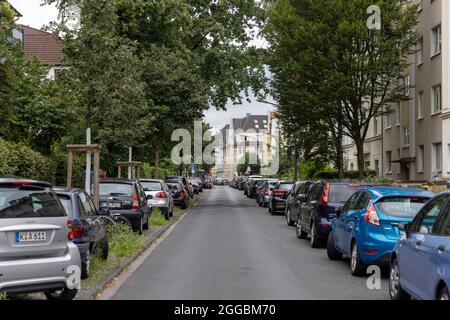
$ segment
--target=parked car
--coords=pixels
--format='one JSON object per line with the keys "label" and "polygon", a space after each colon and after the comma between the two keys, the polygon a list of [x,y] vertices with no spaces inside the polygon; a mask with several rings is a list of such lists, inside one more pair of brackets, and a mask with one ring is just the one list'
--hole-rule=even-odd
{"label": "parked car", "polygon": [[340,260],[343,255],[351,257],[351,274],[357,276],[366,275],[367,265],[389,265],[392,251],[400,236],[399,225],[403,223],[411,222],[418,212],[433,195],[432,193],[419,189],[380,186],[368,187],[363,188],[351,196],[342,209],[337,211],[337,217],[332,223],[332,230],[328,237],[327,252],[330,260]]}
{"label": "parked car", "polygon": [[149,219],[152,212],[152,208],[149,202],[153,197],[150,195],[147,196],[141,184],[137,180],[123,179],[109,179],[105,180],[101,180],[99,184],[100,211],[102,214],[102,209],[110,210],[112,212],[119,213],[130,221],[131,224],[134,231],[140,234],[149,228]]}
{"label": "parked car", "polygon": [[200,186],[197,180],[193,179],[188,179],[188,181],[189,185],[193,187],[194,193],[194,194],[198,194],[200,191]]}
{"label": "parked car", "polygon": [[297,237],[301,239],[305,239],[310,235],[311,248],[321,248],[326,242],[331,229],[331,221],[336,218],[337,210],[343,207],[346,202],[354,193],[362,188],[364,184],[358,183],[352,183],[340,181],[317,181],[310,188],[307,195],[303,199],[300,210],[296,226]]}
{"label": "parked car", "polygon": [[245,183],[244,184],[244,195],[248,197],[250,197],[250,187],[251,189],[254,185],[254,182],[258,180],[264,179],[264,177],[259,175],[255,175],[253,176],[249,176]]}
{"label": "parked car", "polygon": [[286,201],[288,192],[291,190],[295,183],[294,181],[279,181],[274,187],[270,194],[269,201],[269,214],[274,215],[281,212],[285,212]]}
{"label": "parked car", "polygon": [[211,180],[212,179],[207,178],[206,180],[205,178],[204,188],[207,189],[211,189],[213,188],[213,184]]}
{"label": "parked car", "polygon": [[155,208],[159,208],[162,212],[166,220],[169,220],[173,215],[174,203],[173,198],[167,185],[164,181],[160,180],[150,179],[141,179],[139,181],[143,188],[146,195],[147,196],[151,195],[151,199],[148,200],[148,204]]}
{"label": "parked car", "polygon": [[204,184],[201,178],[192,178],[192,180],[197,181],[199,187],[199,191],[201,194],[204,190]]}
{"label": "parked car", "polygon": [[243,191],[245,188],[245,183],[247,182],[248,178],[247,176],[243,176],[239,178],[238,186],[238,190]]}
{"label": "parked car", "polygon": [[286,203],[285,215],[288,226],[295,226],[297,222],[299,216],[299,212],[302,204],[305,200],[310,187],[313,183],[313,181],[306,181],[302,182],[297,182],[288,194],[287,198]]}
{"label": "parked car", "polygon": [[247,197],[251,199],[252,199],[256,198],[258,191],[259,185],[263,182],[263,178],[256,178],[249,180],[249,181],[247,189]]}
{"label": "parked car", "polygon": [[391,258],[389,284],[390,297],[395,300],[403,300],[412,297],[416,299],[431,300],[437,299],[442,300],[449,300],[450,274],[450,191],[447,190],[429,201],[419,212],[411,223],[399,225],[402,229],[400,238],[395,247]]}
{"label": "parked car", "polygon": [[184,209],[188,208],[190,203],[190,198],[188,194],[188,192],[181,183],[177,182],[168,182],[167,185],[173,198],[174,202],[175,205],[180,207]]}
{"label": "parked car", "polygon": [[109,245],[105,226],[99,219],[99,212],[92,201],[89,196],[85,191],[78,189],[54,188],[55,193],[63,206],[69,218],[68,225],[72,231],[73,241],[79,249],[82,263],[81,275],[82,279],[88,278],[90,274],[91,256],[96,254],[100,250],[102,258],[106,260],[109,253]]}
{"label": "parked car", "polygon": [[269,205],[269,201],[271,189],[273,189],[275,185],[279,180],[277,179],[267,179],[269,180],[264,180],[258,188],[258,191],[256,196],[256,200],[257,204],[261,207],[266,207]]}
{"label": "parked car", "polygon": [[68,226],[68,216],[49,183],[37,181],[1,178],[0,184],[0,292],[13,293],[24,293],[43,292],[49,300],[72,300],[77,295],[77,289],[68,285],[68,279],[72,274],[70,270],[75,266],[81,269],[81,258],[78,248],[73,242],[73,232]]}
{"label": "parked car", "polygon": [[182,184],[184,189],[188,192],[188,196],[191,198],[195,197],[194,196],[194,190],[193,186],[188,183],[188,181],[185,177],[181,176],[170,176],[166,178],[165,182],[168,183],[180,183]]}

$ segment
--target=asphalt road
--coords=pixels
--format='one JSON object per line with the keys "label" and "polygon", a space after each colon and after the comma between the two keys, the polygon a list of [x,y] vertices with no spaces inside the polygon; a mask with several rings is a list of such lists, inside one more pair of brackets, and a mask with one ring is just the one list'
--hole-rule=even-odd
{"label": "asphalt road", "polygon": [[311,249],[308,241],[296,239],[294,227],[288,227],[283,216],[271,216],[266,209],[257,207],[255,201],[244,197],[242,192],[226,187],[215,187],[185,218],[178,226],[155,250],[136,271],[117,291],[112,299],[209,299],[241,299],[245,300],[256,299],[268,300],[287,299],[361,299],[389,299],[386,274],[382,276],[381,290],[368,290],[366,283],[368,278],[356,278],[350,275],[348,261],[329,262],[325,249]]}

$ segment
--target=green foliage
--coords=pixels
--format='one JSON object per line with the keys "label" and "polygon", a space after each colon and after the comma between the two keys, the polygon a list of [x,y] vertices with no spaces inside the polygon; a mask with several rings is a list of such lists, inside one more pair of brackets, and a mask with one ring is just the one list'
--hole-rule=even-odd
{"label": "green foliage", "polygon": [[27,178],[47,181],[51,183],[55,183],[55,172],[56,170],[54,161],[31,149],[22,143],[16,144],[0,139],[0,176],[17,177]]}
{"label": "green foliage", "polygon": [[117,224],[110,235],[109,233],[109,241],[110,251],[116,256],[121,258],[130,256],[134,253],[139,249],[143,242],[143,237],[132,231],[130,227],[124,224]]}
{"label": "green foliage", "polygon": [[[339,172],[335,171],[318,171],[313,175],[313,179],[324,179],[328,180],[339,179]],[[344,179],[349,179],[354,180],[359,179],[359,171],[347,171],[345,172],[344,173]],[[378,173],[374,170],[365,170],[364,173],[364,179],[372,179],[376,177]]]}
{"label": "green foliage", "polygon": [[246,152],[244,156],[239,160],[237,167],[237,172],[240,174],[245,174],[247,170],[249,166],[251,170],[251,174],[254,175],[260,174],[261,170],[261,163],[258,155],[253,153],[247,152]]}
{"label": "green foliage", "polygon": [[6,292],[0,292],[0,301],[9,300]]}

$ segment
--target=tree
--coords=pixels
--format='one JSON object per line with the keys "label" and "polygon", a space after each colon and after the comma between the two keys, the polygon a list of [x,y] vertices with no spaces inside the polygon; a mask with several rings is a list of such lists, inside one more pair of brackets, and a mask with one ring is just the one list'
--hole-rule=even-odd
{"label": "tree", "polygon": [[254,175],[260,174],[261,170],[261,163],[258,155],[248,152],[246,152],[243,157],[239,160],[237,167],[237,172],[240,174],[244,174],[248,173],[248,168],[250,168],[250,173]]}
{"label": "tree", "polygon": [[344,133],[354,140],[358,154],[358,168],[361,179],[364,175],[364,142],[366,138],[370,121],[375,117],[382,116],[387,112],[391,103],[407,99],[403,79],[403,75],[408,65],[407,60],[417,39],[417,35],[414,31],[417,21],[417,7],[406,0],[393,0],[377,1],[382,13],[382,25],[380,30],[370,30],[367,25],[368,16],[367,8],[375,3],[369,0],[277,0],[271,6],[267,30],[268,37],[275,46],[274,52],[280,55],[286,63],[281,66],[291,65],[295,72],[293,77],[301,82],[301,94],[322,116],[322,121],[326,122],[335,130],[334,141]]}

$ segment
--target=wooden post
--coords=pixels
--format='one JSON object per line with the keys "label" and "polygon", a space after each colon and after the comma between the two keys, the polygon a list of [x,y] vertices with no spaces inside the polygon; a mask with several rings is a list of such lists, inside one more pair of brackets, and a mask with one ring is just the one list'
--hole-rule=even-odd
{"label": "wooden post", "polygon": [[135,179],[139,180],[140,178],[140,167],[137,167],[137,178]]}
{"label": "wooden post", "polygon": [[121,178],[121,168],[122,167],[118,166],[118,178]]}
{"label": "wooden post", "polygon": [[69,151],[68,158],[67,176],[67,180],[66,184],[67,188],[71,188],[72,184],[72,179],[73,161],[73,152],[71,151]]}
{"label": "wooden post", "polygon": [[94,154],[94,168],[93,185],[93,189],[94,203],[98,211],[99,209],[99,181],[100,161],[100,154],[97,150]]}

